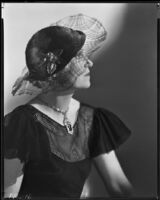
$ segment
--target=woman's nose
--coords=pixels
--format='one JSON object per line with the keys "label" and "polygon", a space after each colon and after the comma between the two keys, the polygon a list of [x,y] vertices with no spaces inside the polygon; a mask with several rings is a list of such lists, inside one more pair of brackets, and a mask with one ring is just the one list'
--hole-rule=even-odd
{"label": "woman's nose", "polygon": [[93,66],[93,62],[91,60],[87,59],[87,63],[88,67],[92,68],[91,67]]}

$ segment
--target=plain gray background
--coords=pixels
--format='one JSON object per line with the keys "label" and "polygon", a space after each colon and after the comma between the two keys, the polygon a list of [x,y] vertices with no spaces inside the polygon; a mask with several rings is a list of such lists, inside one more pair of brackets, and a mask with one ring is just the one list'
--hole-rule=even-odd
{"label": "plain gray background", "polygon": [[[156,196],[157,180],[157,129],[156,131],[157,123],[157,71],[157,9],[154,3],[127,3],[125,9],[125,14],[123,17],[123,25],[118,35],[112,44],[106,47],[103,51],[94,61],[94,66],[92,70],[92,85],[90,89],[80,91],[74,96],[78,99],[95,106],[107,108],[119,116],[132,131],[132,135],[128,141],[117,150],[117,154],[122,165],[127,175],[131,181],[135,189],[135,196],[147,196],[145,197]],[[13,22],[7,25],[8,30],[12,28],[14,37],[11,36],[9,30],[5,35],[8,43],[3,45],[10,50],[10,44],[14,47],[11,52],[13,55],[9,57],[5,54],[6,64],[8,59],[9,70],[5,72],[4,76],[8,78],[11,83],[11,71],[16,74],[16,71],[9,61],[17,63],[17,67],[21,61],[24,53],[20,47],[22,43],[26,44],[30,35],[27,35],[26,41],[19,36],[15,37],[15,29],[18,19],[12,17]],[[97,173],[93,167],[90,177],[92,181],[93,191],[93,196],[107,196],[104,186]],[[8,112],[17,105],[24,103],[24,99],[20,97],[15,97],[13,101],[11,97],[6,92],[5,103],[5,112]],[[35,17],[27,25],[31,22],[32,30],[28,28],[28,31],[35,32],[33,29],[34,25],[37,25],[36,30],[38,30],[38,25],[33,21],[39,17],[35,12]],[[23,24],[22,29],[27,34],[27,29],[25,24]],[[11,87],[12,84],[6,81],[6,87]],[[42,24],[45,20],[47,13],[44,13]],[[17,39],[17,45],[15,46],[11,44]],[[89,5],[87,8],[90,12],[92,8]],[[20,54],[20,59],[17,59],[16,55]],[[119,26],[118,25],[115,20],[115,26]],[[97,13],[102,11],[97,9]],[[113,32],[107,34],[115,34]],[[114,10],[114,5],[112,9]]]}

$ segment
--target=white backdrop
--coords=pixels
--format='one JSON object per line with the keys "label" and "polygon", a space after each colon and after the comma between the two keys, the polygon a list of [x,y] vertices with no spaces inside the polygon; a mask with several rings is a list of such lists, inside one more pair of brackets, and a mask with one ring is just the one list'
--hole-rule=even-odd
{"label": "white backdrop", "polygon": [[[22,70],[25,65],[25,48],[28,41],[33,34],[40,29],[47,26],[56,21],[66,16],[81,13],[94,17],[101,21],[105,27],[108,33],[107,39],[105,45],[105,51],[116,39],[118,35],[123,28],[123,20],[125,16],[126,6],[128,4],[120,3],[121,4],[115,3],[114,4],[108,3],[3,3],[2,15],[4,20],[4,112],[5,114],[12,110],[16,106],[23,103],[32,97],[26,95],[22,96],[17,96],[12,98],[11,90],[16,78],[20,75]],[[104,49],[102,47],[101,51]]]}

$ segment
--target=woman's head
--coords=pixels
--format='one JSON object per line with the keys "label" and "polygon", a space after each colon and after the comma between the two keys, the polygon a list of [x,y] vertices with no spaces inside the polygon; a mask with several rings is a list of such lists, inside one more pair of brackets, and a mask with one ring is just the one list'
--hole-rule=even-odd
{"label": "woman's head", "polygon": [[70,89],[81,88],[86,88],[90,86],[89,69],[93,64],[88,58],[92,53],[98,49],[106,37],[106,32],[104,28],[99,21],[93,18],[80,14],[78,15],[70,16],[61,20],[50,26],[42,29],[33,35],[29,41],[26,48],[26,61],[28,72],[24,76],[20,77],[14,86],[12,93],[13,95],[17,93],[20,94],[28,93],[32,94],[32,90],[34,92],[29,86],[30,85],[39,89],[41,93],[46,92],[50,90],[61,91]]}
{"label": "woman's head", "polygon": [[64,69],[66,65],[70,62],[72,58],[76,56],[77,52],[81,49],[85,41],[86,36],[83,32],[75,30],[73,30],[69,28],[61,26],[51,26],[42,29],[33,35],[31,39],[29,41],[27,45],[25,53],[26,55],[26,63],[29,70],[29,77],[27,77],[31,80],[46,81],[53,78],[53,75]]}

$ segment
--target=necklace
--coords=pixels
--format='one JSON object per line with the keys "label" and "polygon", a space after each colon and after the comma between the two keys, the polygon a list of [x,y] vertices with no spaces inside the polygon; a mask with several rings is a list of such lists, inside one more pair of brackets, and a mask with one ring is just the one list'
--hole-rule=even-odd
{"label": "necklace", "polygon": [[48,107],[49,107],[53,110],[62,114],[63,116],[63,123],[66,129],[68,134],[73,135],[73,128],[70,121],[69,120],[67,116],[67,113],[69,109],[69,108],[68,106],[67,110],[62,110],[59,108],[55,106],[53,106],[49,104],[41,99],[39,99],[42,103]]}

